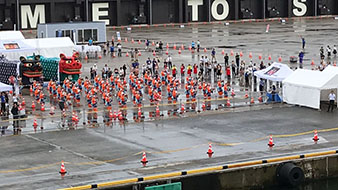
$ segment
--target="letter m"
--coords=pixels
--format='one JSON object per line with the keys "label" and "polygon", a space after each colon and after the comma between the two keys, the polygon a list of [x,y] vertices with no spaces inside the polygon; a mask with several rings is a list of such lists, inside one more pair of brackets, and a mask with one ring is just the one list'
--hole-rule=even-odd
{"label": "letter m", "polygon": [[21,8],[21,21],[22,27],[23,29],[28,28],[28,21],[31,28],[36,28],[39,20],[39,23],[45,23],[45,5],[37,5],[35,6],[34,15],[32,12],[30,5],[22,5]]}

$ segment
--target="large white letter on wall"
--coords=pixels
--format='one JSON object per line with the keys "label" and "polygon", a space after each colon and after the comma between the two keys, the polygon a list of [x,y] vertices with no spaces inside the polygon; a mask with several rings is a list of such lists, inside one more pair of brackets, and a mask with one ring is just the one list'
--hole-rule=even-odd
{"label": "large white letter on wall", "polygon": [[93,3],[92,6],[92,21],[103,21],[107,24],[105,25],[109,25],[109,19],[100,19],[100,16],[108,16],[108,12],[107,10],[103,11],[98,10],[101,8],[109,8],[109,4],[107,3]]}
{"label": "large white letter on wall", "polygon": [[[23,29],[27,28],[28,27],[28,23],[29,22],[31,28],[36,28],[39,20],[39,23],[45,23],[45,5],[35,5],[34,15],[32,12],[31,7],[30,5],[21,5],[21,24]],[[28,21],[27,23],[27,19]]]}
{"label": "large white letter on wall", "polygon": [[[293,14],[296,16],[304,16],[306,14],[307,10],[307,5],[305,4],[306,0],[293,0],[293,4],[296,8],[293,9]],[[299,9],[301,10],[298,10]]]}
{"label": "large white letter on wall", "polygon": [[203,5],[203,0],[188,0],[188,6],[192,6],[192,21],[198,21],[198,16],[199,18],[198,11],[198,6]]}
{"label": "large white letter on wall", "polygon": [[[211,9],[211,13],[214,19],[217,20],[223,20],[227,18],[229,14],[229,5],[227,1],[225,0],[215,0],[212,4]],[[223,12],[222,14],[218,14],[217,9],[217,7],[220,5],[224,6],[223,7]]]}

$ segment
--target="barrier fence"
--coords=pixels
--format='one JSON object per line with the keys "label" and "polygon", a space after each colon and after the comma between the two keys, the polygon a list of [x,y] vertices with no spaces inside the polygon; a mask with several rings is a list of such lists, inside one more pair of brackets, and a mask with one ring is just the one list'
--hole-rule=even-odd
{"label": "barrier fence", "polygon": [[75,129],[81,127],[107,127],[115,125],[124,125],[128,123],[135,123],[151,121],[162,121],[166,119],[186,117],[218,110],[230,111],[240,107],[245,107],[249,108],[256,105],[263,105],[273,103],[276,101],[272,101],[266,96],[262,96],[260,92],[236,92],[236,95],[227,97],[215,95],[209,98],[204,98],[199,96],[194,100],[179,99],[177,102],[164,100],[156,102],[145,102],[138,106],[134,106],[130,101],[124,106],[113,105],[111,109],[101,106],[96,109],[98,110],[91,109],[86,106],[78,106],[74,105],[70,106],[63,113],[59,110],[52,113],[49,107],[44,111],[40,111],[39,106],[34,110],[27,105],[26,106],[26,114],[18,115],[16,119],[6,117],[2,117],[1,124],[1,131],[4,135],[12,127],[15,134],[19,134],[22,132],[36,132],[42,130]]}

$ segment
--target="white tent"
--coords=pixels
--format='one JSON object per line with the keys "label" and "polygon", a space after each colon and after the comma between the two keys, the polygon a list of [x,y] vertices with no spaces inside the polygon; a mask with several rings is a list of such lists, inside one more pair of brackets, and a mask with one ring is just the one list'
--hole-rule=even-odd
{"label": "white tent", "polygon": [[23,40],[25,39],[21,32],[19,31],[1,31],[0,34],[0,38],[1,42],[3,40]]}
{"label": "white tent", "polygon": [[9,91],[11,91],[13,89],[12,86],[5,84],[1,82],[0,83],[0,92]]}
{"label": "white tent", "polygon": [[62,53],[66,55],[66,56],[70,56],[72,55],[74,50],[75,50],[75,46],[71,39],[68,37],[60,37],[58,38],[48,38],[30,39],[26,39],[25,42],[30,45],[34,47],[36,49],[35,54],[44,56],[45,57],[59,57],[60,53]]}
{"label": "white tent", "polygon": [[68,56],[72,55],[74,50],[75,50],[75,46],[71,39],[67,37],[63,37],[59,38],[42,38],[38,39],[8,40],[0,40],[0,54],[5,55],[8,59],[15,60],[19,60],[20,56],[30,56],[34,53],[37,55],[41,55],[45,57],[59,57],[60,53],[64,53]]}
{"label": "white tent", "polygon": [[286,78],[291,74],[294,72],[286,65],[281,63],[274,62],[273,64],[266,68],[265,69],[254,72],[254,75],[260,78],[261,78],[273,81],[282,81]]}
{"label": "white tent", "polygon": [[317,109],[320,109],[320,101],[328,101],[328,95],[332,89],[337,95],[338,83],[338,69],[330,69],[324,72],[308,70],[299,69],[294,72],[287,78],[283,82],[283,101],[290,104],[305,106]]}
{"label": "white tent", "polygon": [[7,59],[14,60],[19,60],[20,55],[21,56],[32,55],[36,50],[36,49],[25,42],[25,40],[22,40],[18,39],[16,40],[0,40],[0,54],[5,55]]}

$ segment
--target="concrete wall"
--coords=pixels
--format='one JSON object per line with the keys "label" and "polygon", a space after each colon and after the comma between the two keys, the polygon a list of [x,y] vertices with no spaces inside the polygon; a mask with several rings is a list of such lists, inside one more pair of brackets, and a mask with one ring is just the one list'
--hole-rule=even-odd
{"label": "concrete wall", "polygon": [[[188,175],[176,178],[161,179],[161,180],[146,182],[135,184],[136,183],[123,186],[111,188],[105,188],[107,189],[130,190],[140,190],[147,186],[163,184],[170,182],[182,182],[182,189],[187,190],[225,189],[234,189],[272,187],[277,185],[278,183],[276,176],[276,172],[278,165],[282,162],[277,162],[275,163],[258,165],[254,166],[235,169],[227,169],[220,171],[194,175]],[[304,171],[305,181],[310,181],[312,180],[338,176],[338,155],[334,155],[332,156],[325,156],[312,158],[292,160],[292,162]]]}

